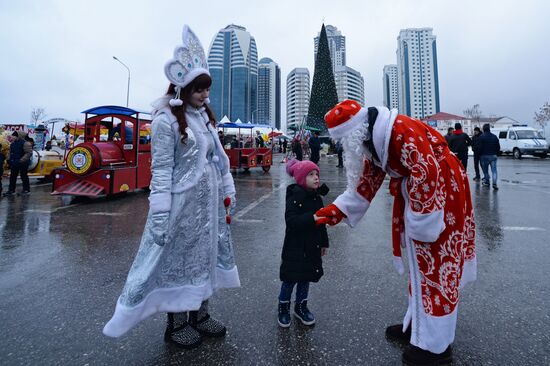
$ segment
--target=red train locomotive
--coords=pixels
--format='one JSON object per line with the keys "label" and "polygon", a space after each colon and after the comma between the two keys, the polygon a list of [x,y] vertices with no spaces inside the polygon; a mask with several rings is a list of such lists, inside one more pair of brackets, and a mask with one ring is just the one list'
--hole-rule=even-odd
{"label": "red train locomotive", "polygon": [[120,106],[101,106],[82,111],[85,115],[84,130],[84,141],[70,149],[65,158],[64,168],[56,169],[53,173],[54,179],[52,187],[52,194],[56,195],[93,196],[105,195],[109,196],[137,189],[149,187],[151,177],[151,148],[150,139],[146,132],[151,122],[150,118],[142,118],[144,113]]}

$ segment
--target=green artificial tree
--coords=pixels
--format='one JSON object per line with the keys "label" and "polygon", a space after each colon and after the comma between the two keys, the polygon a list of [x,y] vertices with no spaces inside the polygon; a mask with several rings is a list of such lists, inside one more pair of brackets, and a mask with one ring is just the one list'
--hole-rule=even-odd
{"label": "green artificial tree", "polygon": [[319,40],[318,49],[315,62],[315,66],[307,119],[307,127],[312,127],[320,130],[323,135],[327,131],[324,121],[324,115],[338,103],[338,99],[330,54],[325,26],[323,23],[321,30]]}

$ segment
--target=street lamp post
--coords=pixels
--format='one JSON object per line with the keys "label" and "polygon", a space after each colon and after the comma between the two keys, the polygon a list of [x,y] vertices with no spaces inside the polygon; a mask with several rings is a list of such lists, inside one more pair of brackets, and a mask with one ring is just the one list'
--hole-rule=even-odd
{"label": "street lamp post", "polygon": [[129,67],[120,60],[115,56],[113,56],[113,59],[117,61],[121,64],[127,69],[128,73],[127,91],[127,98],[126,107],[128,107],[129,103],[129,97],[130,79],[130,71]]}

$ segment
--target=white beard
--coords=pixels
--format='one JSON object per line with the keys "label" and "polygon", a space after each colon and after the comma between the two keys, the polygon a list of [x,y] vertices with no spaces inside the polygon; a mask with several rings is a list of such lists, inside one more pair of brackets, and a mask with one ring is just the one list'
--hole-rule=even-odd
{"label": "white beard", "polygon": [[364,167],[364,159],[370,159],[371,155],[368,151],[363,142],[372,138],[368,130],[368,123],[366,120],[361,126],[361,127],[353,131],[348,135],[338,140],[342,143],[344,151],[344,165],[346,169],[347,185],[348,183],[347,190],[351,192],[355,192],[363,173]]}

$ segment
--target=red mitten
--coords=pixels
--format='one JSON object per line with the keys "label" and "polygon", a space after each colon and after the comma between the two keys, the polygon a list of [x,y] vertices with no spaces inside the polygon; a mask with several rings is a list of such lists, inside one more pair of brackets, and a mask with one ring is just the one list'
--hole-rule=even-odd
{"label": "red mitten", "polygon": [[339,223],[342,219],[347,216],[334,204],[329,205],[320,209],[316,212],[316,216],[320,217],[316,221],[316,225],[324,224],[335,225]]}
{"label": "red mitten", "polygon": [[227,224],[231,224],[231,218],[230,211],[231,199],[228,195],[224,200],[223,202],[226,209],[226,222]]}

